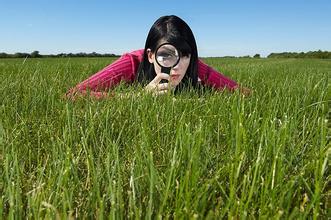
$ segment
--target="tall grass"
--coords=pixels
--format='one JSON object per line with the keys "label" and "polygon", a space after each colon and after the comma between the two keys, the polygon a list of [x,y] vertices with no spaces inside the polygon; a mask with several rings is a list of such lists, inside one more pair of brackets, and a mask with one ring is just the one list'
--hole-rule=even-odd
{"label": "tall grass", "polygon": [[[331,74],[331,60],[261,59],[223,59],[209,58],[204,61],[255,91],[250,97],[243,97],[237,92],[233,93],[208,91],[200,95],[190,90],[181,94],[156,97],[146,94],[138,96],[130,95],[123,99],[117,96],[107,100],[97,101],[87,97],[72,103],[61,98],[68,89],[114,60],[104,58],[92,59],[67,59],[0,59],[0,217],[12,219],[31,218],[109,218],[113,219],[130,218],[137,219],[172,218],[254,218],[317,219],[330,217],[330,130],[327,119],[330,106],[330,88],[328,80]],[[137,88],[118,87],[114,93],[134,93]]]}

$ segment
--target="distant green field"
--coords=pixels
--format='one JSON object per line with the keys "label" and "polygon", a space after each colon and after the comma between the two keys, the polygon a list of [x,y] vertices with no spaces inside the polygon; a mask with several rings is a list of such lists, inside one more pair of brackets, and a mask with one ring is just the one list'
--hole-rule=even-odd
{"label": "distant green field", "polygon": [[[190,219],[250,218],[279,219],[326,219],[331,217],[330,132],[327,119],[330,106],[330,92],[331,60],[287,59],[231,59],[209,58],[204,61],[240,83],[254,90],[250,97],[243,97],[238,93],[206,91],[203,95],[189,90],[181,94],[156,97],[147,94],[137,97],[133,95],[123,98],[116,96],[111,99],[98,101],[88,98],[72,102],[61,98],[68,89],[113,61],[108,58],[48,59],[0,59],[0,218],[18,219],[81,218],[139,219],[143,218]],[[116,93],[134,93],[136,88],[122,86],[116,89]]]}

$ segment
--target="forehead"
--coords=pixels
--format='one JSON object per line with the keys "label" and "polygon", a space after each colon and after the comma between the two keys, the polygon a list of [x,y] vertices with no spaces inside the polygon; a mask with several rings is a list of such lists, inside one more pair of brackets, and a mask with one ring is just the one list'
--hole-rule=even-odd
{"label": "forehead", "polygon": [[171,44],[171,43],[163,39],[162,39],[158,41],[155,48],[157,49],[158,48],[162,45],[165,44]]}
{"label": "forehead", "polygon": [[167,43],[160,44],[157,48],[158,51],[163,50],[161,51],[166,50],[173,51],[177,51],[177,50],[176,46],[170,43],[166,42]]}

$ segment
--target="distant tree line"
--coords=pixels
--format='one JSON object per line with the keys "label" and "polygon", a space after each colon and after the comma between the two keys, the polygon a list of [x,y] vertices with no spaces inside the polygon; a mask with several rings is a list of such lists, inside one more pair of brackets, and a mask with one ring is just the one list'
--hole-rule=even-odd
{"label": "distant tree line", "polygon": [[[13,54],[9,54],[2,52],[0,52],[0,58],[37,58],[58,57],[118,57],[120,56],[112,53],[110,53],[100,54],[95,52],[89,53],[82,53],[84,52],[76,53],[61,53],[54,55],[53,54],[47,55],[41,55],[38,51],[34,51],[31,53],[20,53],[20,52]],[[325,51],[317,50],[319,51],[299,52],[288,52],[276,53],[272,53],[267,56],[267,58],[310,58],[327,59],[331,59],[331,52],[329,51]],[[236,57],[237,56],[225,56],[222,58],[261,58],[260,54],[256,54],[252,57],[248,55]]]}
{"label": "distant tree line", "polygon": [[260,54],[256,54],[253,56],[248,55],[240,56],[223,56],[220,58],[260,58]]}
{"label": "distant tree line", "polygon": [[[276,53],[272,53],[267,56],[267,58],[310,58],[327,59],[331,59],[331,52],[329,51],[325,51],[317,50],[319,51],[300,52],[288,52]],[[239,57],[233,56],[225,56],[222,58],[261,58],[260,54],[256,54],[252,57],[248,55],[244,56],[237,56]]]}
{"label": "distant tree line", "polygon": [[331,59],[331,52],[318,50],[319,51],[310,51],[305,53],[303,52],[298,53],[296,52],[288,52],[276,53],[272,53],[267,56],[269,58],[312,58],[327,59]]}
{"label": "distant tree line", "polygon": [[89,53],[82,53],[84,52],[76,53],[61,53],[54,55],[55,54],[46,55],[42,55],[38,52],[40,51],[34,51],[31,53],[20,53],[20,52],[13,54],[9,54],[2,52],[0,52],[0,58],[38,58],[57,57],[118,57],[120,56],[112,53],[110,53],[100,54],[95,52]]}

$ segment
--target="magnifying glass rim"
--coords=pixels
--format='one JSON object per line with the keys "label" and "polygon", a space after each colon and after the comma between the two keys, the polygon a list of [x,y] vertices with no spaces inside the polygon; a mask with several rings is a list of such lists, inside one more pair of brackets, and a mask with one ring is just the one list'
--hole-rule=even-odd
{"label": "magnifying glass rim", "polygon": [[160,48],[165,45],[169,45],[174,47],[178,53],[179,53],[178,49],[172,44],[167,42],[165,43],[164,43],[158,46],[158,48],[156,50],[155,55],[155,59],[159,66],[166,68],[170,68],[174,67],[178,64],[180,60],[180,56],[178,56],[177,62],[173,65],[169,67],[164,66],[160,64],[157,58],[157,53]]}

